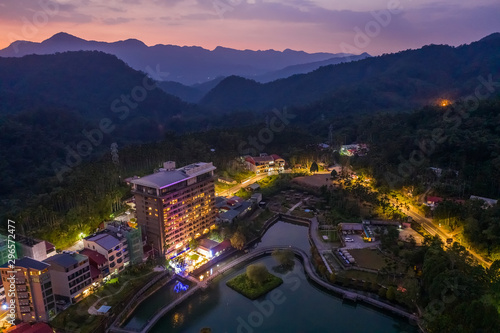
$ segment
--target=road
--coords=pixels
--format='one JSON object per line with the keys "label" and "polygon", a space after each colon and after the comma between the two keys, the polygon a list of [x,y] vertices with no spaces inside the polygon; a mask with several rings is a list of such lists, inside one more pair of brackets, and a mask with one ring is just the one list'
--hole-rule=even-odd
{"label": "road", "polygon": [[265,178],[270,175],[268,173],[264,173],[262,174],[256,175],[246,180],[241,183],[236,185],[229,189],[216,193],[216,195],[221,196],[230,196],[237,192],[241,189],[257,181],[261,180]]}
{"label": "road", "polygon": [[[431,235],[438,235],[446,245],[446,240],[449,238],[453,238],[453,234],[447,232],[438,226],[436,226],[432,220],[426,217],[419,212],[413,205],[409,204],[410,210],[404,210],[404,213],[411,217],[414,221],[419,222],[422,227]],[[468,248],[468,252],[479,262],[486,267],[490,267],[491,263],[487,261],[481,256],[472,250]],[[393,200],[390,202],[394,204],[397,203]],[[454,241],[458,241],[454,239]]]}

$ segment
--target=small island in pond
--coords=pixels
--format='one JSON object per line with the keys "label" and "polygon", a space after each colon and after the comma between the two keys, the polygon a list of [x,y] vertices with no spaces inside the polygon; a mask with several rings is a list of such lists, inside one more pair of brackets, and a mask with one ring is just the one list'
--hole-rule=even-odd
{"label": "small island in pond", "polygon": [[239,275],[228,281],[226,285],[249,299],[254,300],[274,289],[283,283],[282,279],[269,273],[265,265],[261,264],[248,265],[246,272]]}

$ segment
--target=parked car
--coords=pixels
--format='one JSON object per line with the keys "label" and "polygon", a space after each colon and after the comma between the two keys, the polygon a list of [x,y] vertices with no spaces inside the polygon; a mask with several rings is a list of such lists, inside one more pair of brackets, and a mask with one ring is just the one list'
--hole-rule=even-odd
{"label": "parked car", "polygon": [[345,239],[346,242],[353,242],[355,241],[351,238],[347,237]]}

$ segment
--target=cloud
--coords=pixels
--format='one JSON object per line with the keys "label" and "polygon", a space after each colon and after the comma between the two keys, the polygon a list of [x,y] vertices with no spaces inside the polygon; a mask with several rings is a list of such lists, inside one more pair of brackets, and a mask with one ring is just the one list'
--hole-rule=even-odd
{"label": "cloud", "polygon": [[117,17],[115,18],[105,18],[101,20],[102,22],[103,23],[107,25],[114,25],[126,23],[130,22],[134,19],[121,17]]}

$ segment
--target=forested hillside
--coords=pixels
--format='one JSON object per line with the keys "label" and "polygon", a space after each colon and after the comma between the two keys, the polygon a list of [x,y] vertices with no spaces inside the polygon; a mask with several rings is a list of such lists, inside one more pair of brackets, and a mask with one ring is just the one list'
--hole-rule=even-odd
{"label": "forested hillside", "polygon": [[229,76],[205,96],[201,101],[202,105],[224,110],[267,110],[275,107],[307,105],[321,101],[330,107],[330,110],[339,113],[352,113],[382,111],[398,111],[411,109],[434,103],[440,98],[455,99],[469,94],[479,84],[477,76],[500,73],[500,34],[496,33],[469,45],[454,47],[443,45],[431,45],[415,50],[410,50],[370,58],[350,63],[322,67],[308,74],[297,75],[265,84]]}

